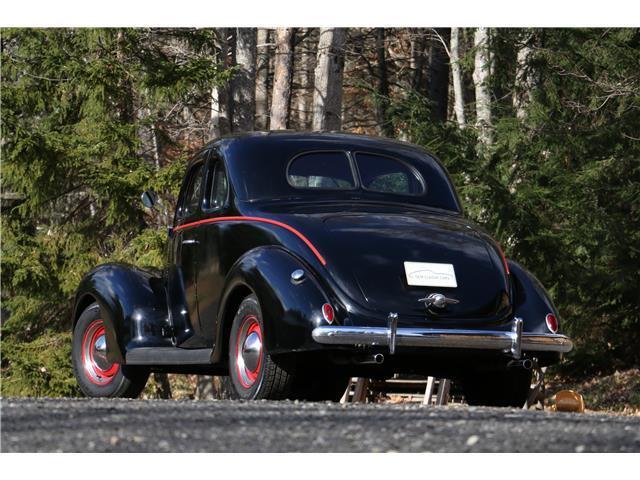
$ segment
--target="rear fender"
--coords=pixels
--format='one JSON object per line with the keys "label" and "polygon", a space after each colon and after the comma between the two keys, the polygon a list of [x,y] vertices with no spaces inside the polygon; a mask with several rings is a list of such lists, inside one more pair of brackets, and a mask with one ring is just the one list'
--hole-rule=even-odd
{"label": "rear fender", "polygon": [[161,273],[153,270],[145,270],[123,264],[104,264],[94,269],[84,277],[77,291],[73,316],[73,328],[86,307],[95,301],[100,305],[102,318],[105,323],[108,359],[112,362],[125,363],[126,352],[132,348],[147,347],[172,346],[170,338],[164,336],[162,331],[169,323],[165,283]]}
{"label": "rear fender", "polygon": [[551,333],[546,325],[545,318],[547,314],[552,313],[559,319],[559,316],[557,311],[545,289],[533,274],[529,272],[516,262],[508,260],[509,269],[513,279],[514,295],[514,315],[523,319],[523,330],[527,332],[538,333]]}
{"label": "rear fender", "polygon": [[[229,334],[236,311],[243,298],[252,293],[256,295],[260,303],[264,325],[264,337],[268,351],[273,354],[321,349],[323,347],[311,339],[311,332],[316,326],[328,324],[323,318],[321,310],[323,304],[329,302],[329,296],[323,291],[312,269],[300,259],[280,247],[266,246],[251,250],[238,260],[228,274],[221,300],[216,336],[216,344],[213,358],[215,362],[221,361],[225,362],[228,351]],[[304,270],[304,279],[299,282],[292,281],[291,274],[298,269]]]}

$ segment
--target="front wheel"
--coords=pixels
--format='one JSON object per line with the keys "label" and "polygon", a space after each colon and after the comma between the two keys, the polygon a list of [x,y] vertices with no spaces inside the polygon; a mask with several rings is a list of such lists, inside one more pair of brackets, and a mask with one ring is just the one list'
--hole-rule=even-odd
{"label": "front wheel", "polygon": [[122,365],[110,362],[107,358],[106,339],[106,327],[100,313],[100,306],[96,302],[84,310],[74,328],[72,350],[73,371],[80,388],[87,397],[110,397],[137,398],[144,388],[149,375],[149,370],[144,367]]}
{"label": "front wheel", "polygon": [[530,388],[532,375],[531,371],[519,368],[510,368],[491,372],[473,373],[461,379],[462,387],[465,398],[469,405],[478,405],[502,407],[523,407],[527,399]]}

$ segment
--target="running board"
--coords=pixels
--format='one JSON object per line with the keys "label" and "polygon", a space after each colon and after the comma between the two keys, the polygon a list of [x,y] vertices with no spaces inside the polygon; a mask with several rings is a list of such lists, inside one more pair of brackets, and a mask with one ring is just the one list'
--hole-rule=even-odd
{"label": "running board", "polygon": [[199,349],[187,349],[175,347],[140,347],[128,351],[126,355],[126,364],[133,365],[210,365],[212,361],[213,348]]}

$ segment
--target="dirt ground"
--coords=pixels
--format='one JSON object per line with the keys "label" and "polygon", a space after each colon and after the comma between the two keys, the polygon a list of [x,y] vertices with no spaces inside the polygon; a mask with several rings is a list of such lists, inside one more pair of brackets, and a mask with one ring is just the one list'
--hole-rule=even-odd
{"label": "dirt ground", "polygon": [[573,390],[583,395],[586,411],[640,416],[640,369],[635,369],[617,371],[610,375],[598,376],[580,381],[570,379],[559,376],[549,376],[546,380],[546,394],[547,400],[551,400],[552,396],[560,390]]}

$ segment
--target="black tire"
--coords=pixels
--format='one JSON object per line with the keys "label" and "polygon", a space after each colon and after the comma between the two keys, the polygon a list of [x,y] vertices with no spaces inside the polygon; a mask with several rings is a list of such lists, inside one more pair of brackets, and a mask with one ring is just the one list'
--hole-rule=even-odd
{"label": "black tire", "polygon": [[[234,318],[229,340],[229,381],[231,385],[231,392],[234,398],[250,400],[259,399],[284,399],[293,397],[292,387],[294,382],[293,367],[277,363],[269,354],[263,341],[264,325],[259,303],[255,295],[250,295],[243,300]],[[257,363],[246,361],[242,353],[249,350],[244,349],[247,340],[250,335],[260,337],[260,346]],[[248,360],[252,360],[256,357],[252,356]]]}
{"label": "black tire", "polygon": [[527,399],[530,390],[532,371],[519,368],[512,368],[492,372],[470,375],[461,380],[463,392],[467,403],[474,406],[478,405],[502,407],[523,407]]}
{"label": "black tire", "polygon": [[137,398],[146,385],[149,374],[149,369],[145,367],[121,365],[108,362],[94,347],[99,342],[103,342],[105,326],[100,313],[100,308],[97,303],[93,303],[84,310],[77,322],[73,332],[72,355],[73,371],[80,388],[87,397]]}

